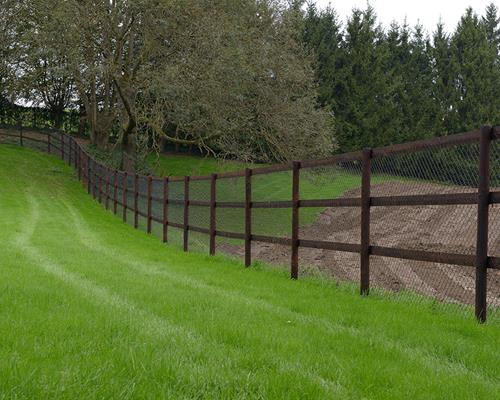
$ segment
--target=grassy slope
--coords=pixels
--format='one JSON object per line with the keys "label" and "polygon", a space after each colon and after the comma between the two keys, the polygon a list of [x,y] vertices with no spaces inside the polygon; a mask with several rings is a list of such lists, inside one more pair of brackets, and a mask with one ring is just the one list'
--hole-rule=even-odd
{"label": "grassy slope", "polygon": [[327,398],[418,399],[491,399],[500,392],[499,365],[500,327],[496,324],[480,326],[470,316],[446,311],[431,302],[412,304],[375,295],[359,297],[355,288],[308,278],[294,282],[286,278],[286,272],[259,266],[245,270],[240,264],[223,258],[186,254],[124,224],[91,200],[77,182],[71,169],[56,159],[24,149],[0,146],[0,394],[0,398],[59,399],[92,398],[250,398],[323,399]]}

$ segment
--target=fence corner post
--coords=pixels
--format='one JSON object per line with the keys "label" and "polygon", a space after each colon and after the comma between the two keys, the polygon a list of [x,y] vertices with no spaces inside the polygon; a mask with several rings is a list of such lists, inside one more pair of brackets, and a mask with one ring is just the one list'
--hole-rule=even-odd
{"label": "fence corner post", "polygon": [[477,237],[475,267],[475,316],[480,323],[485,323],[487,315],[487,277],[488,255],[488,228],[490,193],[490,144],[492,137],[492,126],[485,125],[481,127],[480,140],[479,178],[478,185],[478,203],[477,226]]}
{"label": "fence corner post", "polygon": [[252,171],[250,168],[246,168],[245,171],[245,267],[249,267],[252,261],[251,258],[251,236],[252,218],[251,214],[252,188],[251,183],[252,179]]}
{"label": "fence corner post", "polygon": [[210,195],[210,202],[209,237],[209,255],[215,255],[216,251],[216,188],[217,174],[211,174]]}
{"label": "fence corner post", "polygon": [[363,148],[362,165],[361,209],[361,237],[360,260],[360,291],[361,295],[368,295],[370,287],[370,223],[371,189],[371,170],[372,148]]}
{"label": "fence corner post", "polygon": [[291,279],[297,280],[299,272],[298,260],[299,244],[299,208],[300,186],[300,173],[301,163],[295,160],[292,165],[292,224],[291,247]]}
{"label": "fence corner post", "polygon": [[189,176],[185,176],[184,179],[184,207],[183,230],[183,249],[186,253],[188,250],[188,239],[189,233],[188,235],[189,227]]}

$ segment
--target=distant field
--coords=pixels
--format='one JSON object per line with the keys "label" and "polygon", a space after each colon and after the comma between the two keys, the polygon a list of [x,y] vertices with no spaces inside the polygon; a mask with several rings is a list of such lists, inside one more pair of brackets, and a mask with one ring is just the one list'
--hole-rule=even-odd
{"label": "distant field", "polygon": [[[245,167],[256,168],[263,166],[258,164],[247,164],[234,161],[221,161],[210,157],[170,154],[162,154],[150,158],[151,165],[155,166],[155,173],[162,176],[208,175],[212,173],[243,170]],[[361,178],[360,174],[339,169],[331,168],[326,168],[313,171],[307,169],[301,170],[300,195],[302,199],[328,199],[340,197],[349,190],[361,187]],[[256,201],[279,200],[291,200],[291,172],[282,172],[263,175],[258,175],[252,178],[252,198]],[[291,227],[291,209],[255,209],[253,213],[253,225],[259,234],[282,236],[290,233]],[[217,196],[220,201],[243,201],[245,190],[243,177],[236,179],[218,179]],[[219,209],[218,229],[235,232],[244,232],[244,213],[242,209]],[[208,181],[191,183],[191,199],[202,200],[209,200],[210,186]],[[300,225],[304,226],[313,223],[325,208],[301,208],[300,213]],[[204,227],[208,227],[208,212],[207,208],[192,207],[190,217],[192,223]],[[401,180],[404,178],[390,177],[386,175],[374,175],[372,179],[373,183]],[[173,218],[180,222],[182,218],[182,208],[172,210]],[[178,184],[180,193],[182,184]]]}
{"label": "distant field", "polygon": [[313,278],[290,281],[287,272],[258,265],[245,269],[240,263],[224,258],[184,253],[126,225],[95,203],[78,183],[72,169],[53,157],[20,148],[0,145],[0,399],[162,399],[363,399],[494,399],[500,391],[500,325],[493,323],[478,325],[472,316],[428,300],[412,303],[377,294],[359,297],[356,287]]}

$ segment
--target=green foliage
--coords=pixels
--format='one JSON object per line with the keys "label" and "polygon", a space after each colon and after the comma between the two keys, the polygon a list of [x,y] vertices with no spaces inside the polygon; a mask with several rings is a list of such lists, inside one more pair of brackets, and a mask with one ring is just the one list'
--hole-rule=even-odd
{"label": "green foliage", "polygon": [[[56,129],[56,122],[53,113],[49,110],[45,108],[35,107],[25,107],[14,104],[4,98],[0,97],[0,125],[7,126],[16,126],[20,125],[38,130],[51,129]],[[79,133],[79,114],[74,110],[68,110],[63,112],[59,121],[59,128],[68,133]]]}
{"label": "green foliage", "polygon": [[341,26],[334,10],[330,8],[318,11],[314,5],[309,6],[304,16],[303,31],[303,42],[316,57],[316,72],[320,87],[320,104],[330,107],[336,119],[336,128],[340,151],[348,151],[368,146],[379,146],[474,129],[485,123],[495,124],[500,122],[500,27],[497,7],[491,3],[481,20],[471,9],[467,10],[453,33],[449,35],[445,33],[443,24],[439,24],[430,38],[421,26],[410,27],[405,23],[401,25],[394,22],[385,33],[377,23],[374,9],[370,7],[364,10],[354,9],[345,26]]}
{"label": "green foliage", "polygon": [[[123,161],[124,153],[121,148],[113,147],[108,148],[110,149],[101,149],[93,144],[89,144],[86,148],[93,157],[98,161],[114,169],[123,170]],[[154,171],[150,163],[146,159],[139,157],[137,157],[132,160],[132,164],[134,171],[140,174],[147,175],[153,174]]]}

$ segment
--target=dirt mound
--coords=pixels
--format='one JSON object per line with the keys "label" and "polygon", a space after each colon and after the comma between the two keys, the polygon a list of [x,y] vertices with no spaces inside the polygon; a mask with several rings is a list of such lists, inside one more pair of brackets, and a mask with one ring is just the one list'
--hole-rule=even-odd
{"label": "dirt mound", "polygon": [[[474,254],[475,250],[477,205],[459,206],[372,207],[371,212],[371,242],[375,245],[466,254]],[[474,303],[474,268],[467,267],[403,260],[371,256],[371,286],[398,291],[405,289],[411,290],[443,300],[470,304]],[[301,229],[300,238],[352,243],[360,243],[360,209],[346,208],[324,208],[314,223]],[[359,282],[359,254],[315,249],[300,248],[299,253],[301,266],[313,266],[341,280]],[[474,192],[472,188],[447,186],[428,183],[418,183],[388,182],[372,186],[372,196],[381,196],[415,194]],[[252,243],[253,258],[274,264],[288,265],[290,258],[290,249],[285,246],[262,243]],[[500,206],[494,204],[491,208],[490,221],[490,255],[500,255]],[[500,271],[490,270],[488,274],[488,303],[493,306],[500,306]],[[239,256],[243,255],[243,247],[220,243],[219,250]],[[360,189],[345,192],[344,197],[360,197]]]}

